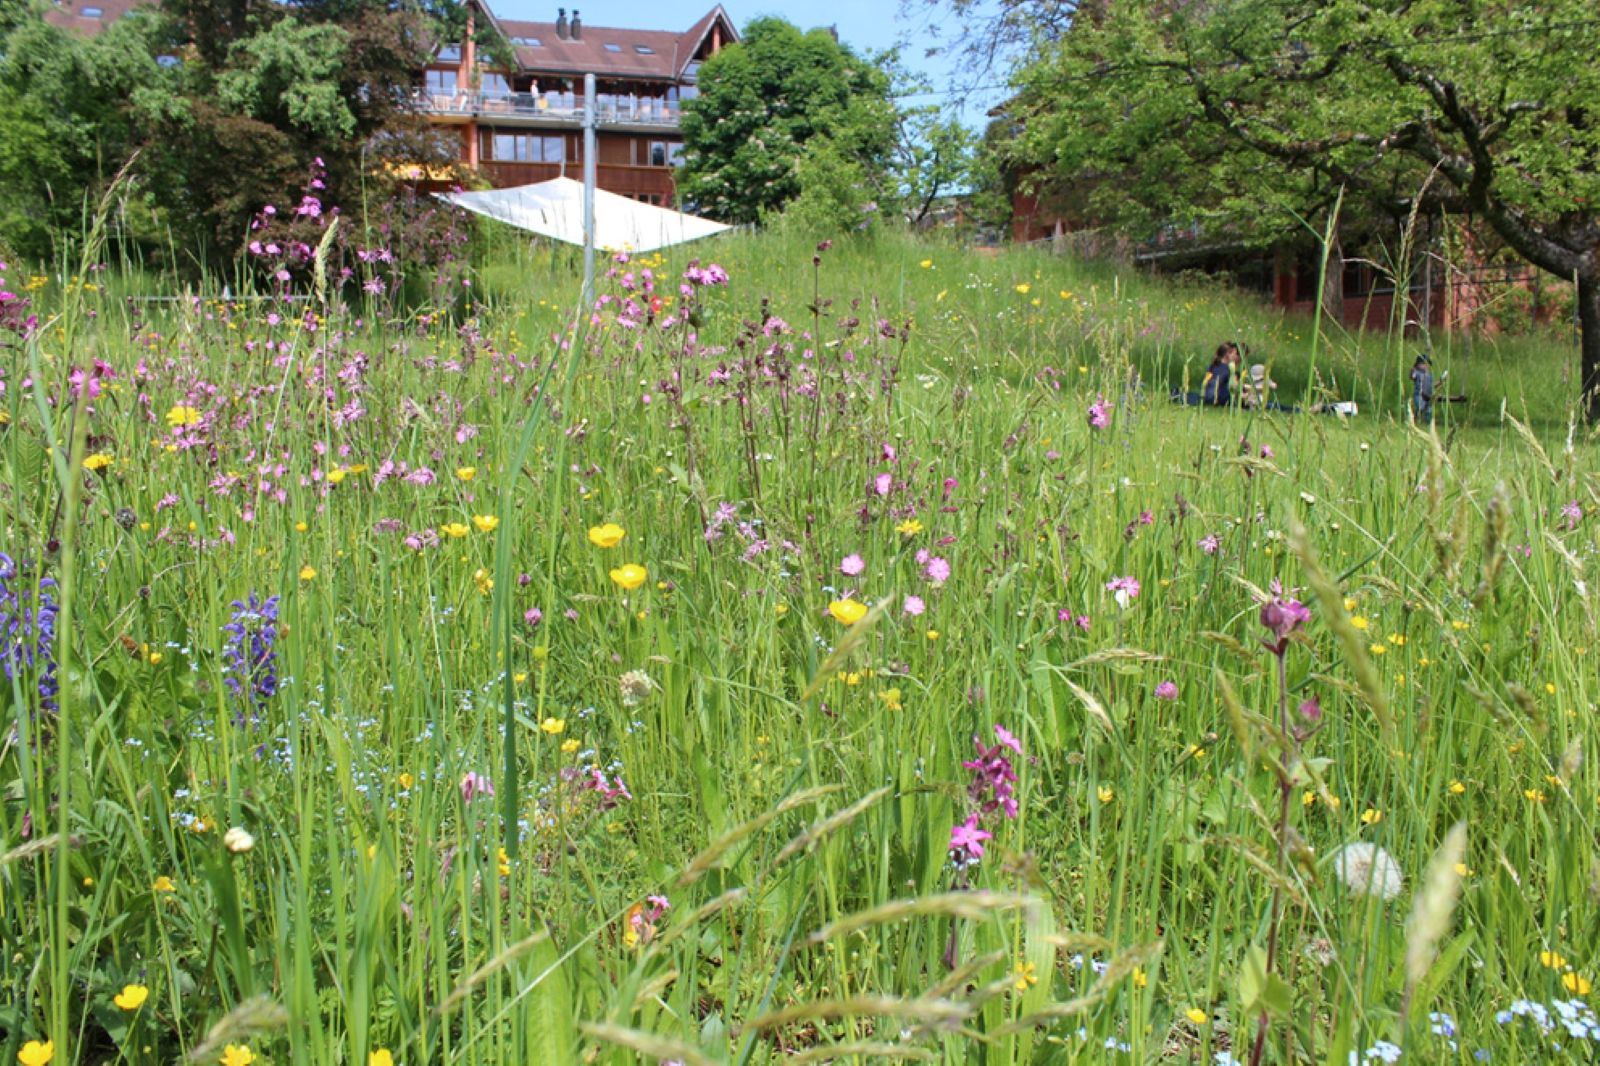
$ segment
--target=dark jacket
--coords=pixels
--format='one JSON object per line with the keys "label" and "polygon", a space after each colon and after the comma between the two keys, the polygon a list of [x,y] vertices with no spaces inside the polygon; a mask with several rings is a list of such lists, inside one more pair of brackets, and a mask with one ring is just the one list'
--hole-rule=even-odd
{"label": "dark jacket", "polygon": [[1207,377],[1202,386],[1202,402],[1207,405],[1225,406],[1230,403],[1231,395],[1230,391],[1231,367],[1227,362],[1215,362],[1207,369]]}

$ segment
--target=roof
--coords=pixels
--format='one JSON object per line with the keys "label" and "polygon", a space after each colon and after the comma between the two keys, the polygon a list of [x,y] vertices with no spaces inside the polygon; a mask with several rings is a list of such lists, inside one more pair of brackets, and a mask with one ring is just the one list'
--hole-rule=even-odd
{"label": "roof", "polygon": [[[495,19],[496,24],[512,44],[519,63],[524,71],[563,74],[594,73],[601,76],[670,81],[679,79],[715,25],[722,24],[725,43],[738,40],[737,31],[720,3],[684,32],[582,25],[580,38],[559,39],[554,22]],[[536,46],[519,43],[519,39],[536,39],[541,43]]]}
{"label": "roof", "polygon": [[[89,36],[93,36],[137,7],[144,6],[146,0],[55,0],[54,5],[44,13],[46,21],[59,28],[78,31]],[[86,11],[99,11],[99,16],[85,15]]]}

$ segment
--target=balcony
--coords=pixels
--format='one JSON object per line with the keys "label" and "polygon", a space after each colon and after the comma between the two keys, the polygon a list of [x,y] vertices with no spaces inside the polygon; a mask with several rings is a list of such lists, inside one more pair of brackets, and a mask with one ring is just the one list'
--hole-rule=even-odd
{"label": "balcony", "polygon": [[[556,92],[534,93],[433,92],[420,91],[413,95],[413,102],[420,112],[447,120],[477,119],[502,124],[570,128],[582,125],[584,102],[582,95]],[[652,130],[674,130],[678,128],[681,111],[678,104],[661,97],[596,94],[598,120],[603,125],[613,127],[635,127]]]}

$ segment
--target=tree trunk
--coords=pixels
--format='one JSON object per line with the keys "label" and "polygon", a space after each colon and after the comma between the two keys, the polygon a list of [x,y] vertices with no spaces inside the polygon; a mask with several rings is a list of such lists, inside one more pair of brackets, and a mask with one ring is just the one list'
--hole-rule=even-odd
{"label": "tree trunk", "polygon": [[1582,403],[1587,421],[1592,424],[1600,424],[1600,275],[1585,277],[1580,274],[1577,284],[1577,296],[1580,331],[1581,368],[1580,372]]}

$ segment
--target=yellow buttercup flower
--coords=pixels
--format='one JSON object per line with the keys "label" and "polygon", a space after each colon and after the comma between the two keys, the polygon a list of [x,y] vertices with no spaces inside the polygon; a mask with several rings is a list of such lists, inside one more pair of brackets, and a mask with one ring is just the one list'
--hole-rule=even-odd
{"label": "yellow buttercup flower", "polygon": [[1097,786],[1097,797],[1102,804],[1110,804],[1114,799],[1114,790],[1109,786]]}
{"label": "yellow buttercup flower", "polygon": [[1382,820],[1383,811],[1372,808],[1366,808],[1360,816],[1361,823],[1368,826],[1375,825]]}
{"label": "yellow buttercup flower", "polygon": [[1035,965],[1031,962],[1025,961],[1019,963],[1014,970],[1014,989],[1019,992],[1025,992],[1030,987],[1037,984],[1038,980],[1035,970]]}
{"label": "yellow buttercup flower", "polygon": [[630,563],[618,568],[610,569],[610,579],[623,590],[634,590],[644,583],[648,576],[647,570],[642,566]]}
{"label": "yellow buttercup flower", "polygon": [[369,1053],[368,1066],[394,1066],[394,1060],[390,1050],[381,1048]]}
{"label": "yellow buttercup flower", "polygon": [[1570,972],[1563,975],[1561,979],[1563,985],[1569,993],[1577,995],[1588,995],[1592,990],[1591,981],[1581,975],[1574,972]]}
{"label": "yellow buttercup flower", "polygon": [[1453,780],[1448,787],[1448,791],[1454,795],[1458,795],[1463,794],[1466,790],[1466,786],[1460,780]]}
{"label": "yellow buttercup flower", "polygon": [[921,522],[916,519],[912,518],[899,523],[895,528],[897,532],[904,536],[909,537],[914,536],[922,532],[924,527]]}
{"label": "yellow buttercup flower", "polygon": [[347,475],[347,471],[341,467],[327,471],[326,478],[329,484],[338,485],[344,480]]}
{"label": "yellow buttercup flower", "polygon": [[86,457],[83,461],[83,468],[92,472],[100,471],[111,465],[113,458],[109,453],[95,453]]}
{"label": "yellow buttercup flower", "polygon": [[29,1041],[18,1051],[18,1062],[24,1066],[44,1066],[53,1059],[54,1052],[53,1041]]}
{"label": "yellow buttercup flower", "polygon": [[1016,285],[1015,290],[1018,294],[1027,295],[1031,290],[1031,284],[1024,282]]}
{"label": "yellow buttercup flower", "polygon": [[565,720],[553,717],[547,717],[540,724],[540,730],[549,735],[558,735],[565,731]]}
{"label": "yellow buttercup flower", "polygon": [[867,606],[853,599],[847,599],[832,601],[828,606],[827,611],[837,621],[847,626],[852,625],[864,618],[869,610]]}
{"label": "yellow buttercup flower", "polygon": [[603,549],[615,548],[624,538],[626,534],[624,528],[615,523],[606,523],[602,525],[591,527],[588,531],[588,538],[591,543]]}
{"label": "yellow buttercup flower", "polygon": [[201,419],[200,412],[192,406],[180,405],[175,405],[166,413],[165,420],[170,427],[192,426],[199,423]]}
{"label": "yellow buttercup flower", "polygon": [[1567,960],[1559,954],[1553,951],[1546,950],[1540,952],[1539,957],[1540,965],[1550,969],[1559,970],[1567,968]]}
{"label": "yellow buttercup flower", "polygon": [[148,997],[149,991],[146,986],[131,984],[124,986],[120,993],[113,997],[113,1003],[122,1010],[132,1012],[142,1006]]}
{"label": "yellow buttercup flower", "polygon": [[489,533],[494,531],[498,526],[500,521],[497,516],[487,515],[473,515],[472,522],[475,528],[481,533]]}
{"label": "yellow buttercup flower", "polygon": [[580,746],[580,742],[575,738],[570,738],[561,744],[561,751],[565,754],[571,754],[576,752]]}
{"label": "yellow buttercup flower", "polygon": [[171,893],[175,893],[177,890],[176,886],[167,875],[160,875],[152,883],[151,887],[153,892]]}
{"label": "yellow buttercup flower", "polygon": [[445,524],[441,528],[441,532],[450,537],[458,539],[468,536],[469,528],[465,523],[455,522]]}
{"label": "yellow buttercup flower", "polygon": [[455,471],[456,477],[463,482],[467,482],[473,480],[477,472],[475,467],[468,466],[464,466],[459,468]]}
{"label": "yellow buttercup flower", "polygon": [[1198,1026],[1205,1024],[1210,1020],[1208,1014],[1204,1011],[1195,1007],[1191,1007],[1185,1011],[1185,1017],[1193,1024]]}
{"label": "yellow buttercup flower", "polygon": [[309,565],[304,565],[299,572],[299,577],[302,582],[309,582],[316,578],[318,574],[317,570],[313,567]]}
{"label": "yellow buttercup flower", "polygon": [[220,1060],[221,1066],[251,1066],[255,1061],[255,1057],[248,1045],[239,1045],[227,1044]]}

